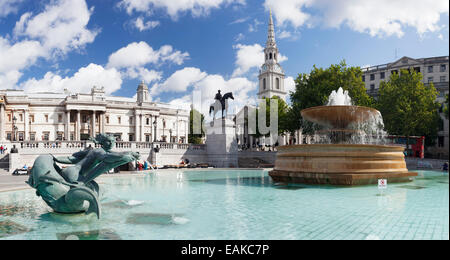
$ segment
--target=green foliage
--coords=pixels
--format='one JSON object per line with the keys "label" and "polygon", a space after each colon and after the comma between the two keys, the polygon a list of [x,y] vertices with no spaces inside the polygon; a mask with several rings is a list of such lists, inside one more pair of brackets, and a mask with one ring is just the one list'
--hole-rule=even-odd
{"label": "green foliage", "polygon": [[310,107],[326,105],[328,101],[329,96],[333,90],[337,90],[341,87],[348,91],[354,105],[373,107],[374,103],[374,99],[367,94],[364,82],[362,80],[362,70],[358,67],[348,67],[344,60],[339,64],[335,64],[326,69],[314,67],[310,74],[299,74],[295,82],[296,86],[295,91],[291,93],[292,106],[288,112],[288,118],[291,119],[286,126],[289,132],[293,132],[302,127],[306,133],[312,125],[303,121],[300,112],[302,110]]}
{"label": "green foliage", "polygon": [[382,114],[386,129],[388,133],[394,135],[415,136],[425,136],[428,142],[436,139],[440,119],[438,111],[440,104],[435,100],[438,93],[431,82],[427,87],[422,80],[422,74],[412,70],[402,70],[399,74],[395,73],[391,75],[390,80],[380,84],[378,101],[377,102],[377,108]]}
{"label": "green foliage", "polygon": [[444,105],[443,112],[445,115],[446,119],[450,118],[449,117],[449,96],[450,95],[446,94],[446,100],[444,104],[442,105]]}
{"label": "green foliage", "polygon": [[[205,135],[204,129],[203,124],[204,126],[204,115],[202,114],[198,111],[194,109],[191,109],[190,114],[190,129],[188,137],[188,142],[192,144],[202,144],[202,139]],[[202,124],[201,130],[201,134],[192,134],[194,133],[194,129],[193,125],[194,115],[196,116],[200,116],[201,120],[201,126]]]}
{"label": "green foliage", "polygon": [[[280,135],[286,132],[287,132],[287,126],[289,123],[288,112],[289,108],[286,102],[282,99],[277,96],[275,96],[271,98],[265,98],[266,104],[266,125],[269,126],[270,124],[270,116],[271,100],[277,100],[278,106],[278,134]],[[256,128],[257,133],[253,136],[257,138],[262,136],[260,133],[258,125],[259,125],[258,118],[258,116],[261,110],[261,108],[257,108],[256,111],[256,124],[257,130]]]}

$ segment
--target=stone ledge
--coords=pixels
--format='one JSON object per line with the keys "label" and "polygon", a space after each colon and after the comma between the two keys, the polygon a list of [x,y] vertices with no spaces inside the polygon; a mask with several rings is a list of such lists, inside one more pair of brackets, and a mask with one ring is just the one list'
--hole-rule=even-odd
{"label": "stone ledge", "polygon": [[320,184],[343,185],[351,186],[356,185],[378,184],[378,179],[387,179],[388,183],[404,182],[408,182],[412,181],[414,177],[418,175],[416,172],[408,172],[386,173],[354,174],[356,173],[313,173],[293,172],[287,171],[273,170],[269,172],[269,176],[276,182],[300,183],[309,184]]}

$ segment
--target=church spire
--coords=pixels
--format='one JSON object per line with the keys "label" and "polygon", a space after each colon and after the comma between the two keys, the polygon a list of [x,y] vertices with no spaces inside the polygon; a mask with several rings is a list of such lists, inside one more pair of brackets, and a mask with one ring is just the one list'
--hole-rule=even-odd
{"label": "church spire", "polygon": [[272,11],[270,9],[270,15],[268,33],[268,39],[266,45],[266,47],[276,47],[275,35],[274,26],[272,15]]}

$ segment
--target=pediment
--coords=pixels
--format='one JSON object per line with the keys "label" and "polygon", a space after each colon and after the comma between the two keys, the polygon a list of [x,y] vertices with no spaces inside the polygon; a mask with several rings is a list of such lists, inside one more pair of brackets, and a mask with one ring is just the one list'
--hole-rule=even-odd
{"label": "pediment", "polygon": [[392,63],[391,63],[389,67],[404,67],[418,65],[422,64],[418,60],[405,56],[398,60]]}

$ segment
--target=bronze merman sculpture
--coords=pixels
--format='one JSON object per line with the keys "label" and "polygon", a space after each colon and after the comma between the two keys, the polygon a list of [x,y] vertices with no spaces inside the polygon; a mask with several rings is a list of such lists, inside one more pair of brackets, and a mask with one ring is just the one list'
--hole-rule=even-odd
{"label": "bronze merman sculpture", "polygon": [[[36,189],[36,194],[42,198],[55,212],[62,213],[96,213],[98,218],[100,218],[101,212],[98,198],[99,194],[99,185],[93,180],[100,175],[114,168],[139,159],[139,154],[132,152],[112,152],[111,150],[115,142],[114,137],[99,133],[93,141],[97,144],[101,144],[101,148],[87,148],[68,157],[55,157],[52,155],[41,155],[35,161],[29,179],[27,183],[31,186]],[[72,165],[63,169],[58,166],[57,163]]]}

